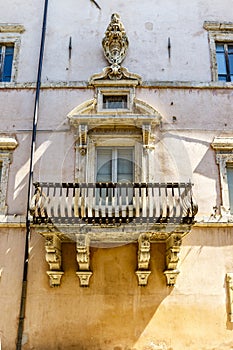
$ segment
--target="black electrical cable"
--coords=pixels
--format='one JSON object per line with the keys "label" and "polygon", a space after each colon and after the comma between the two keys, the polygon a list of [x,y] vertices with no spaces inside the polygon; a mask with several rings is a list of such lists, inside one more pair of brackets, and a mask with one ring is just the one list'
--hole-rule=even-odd
{"label": "black electrical cable", "polygon": [[30,162],[28,184],[27,209],[26,216],[26,229],[25,246],[24,259],[23,276],[21,298],[20,307],[18,328],[17,339],[16,350],[21,350],[23,333],[24,326],[25,312],[27,289],[28,264],[29,254],[30,228],[30,204],[32,193],[33,170],[34,166],[34,158],[36,138],[37,124],[38,120],[39,102],[41,81],[41,77],[43,61],[44,48],[45,42],[46,26],[47,20],[48,0],[45,0],[44,5],[43,21],[41,39],[39,59],[38,68],[37,78],[35,99],[33,119],[32,137],[31,141]]}

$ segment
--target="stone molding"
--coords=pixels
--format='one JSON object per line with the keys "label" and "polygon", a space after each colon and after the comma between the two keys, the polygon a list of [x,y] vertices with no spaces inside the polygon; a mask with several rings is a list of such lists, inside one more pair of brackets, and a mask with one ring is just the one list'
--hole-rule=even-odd
{"label": "stone molding", "polygon": [[202,27],[208,31],[209,43],[210,54],[211,64],[211,68],[212,80],[214,81],[218,81],[218,69],[217,65],[216,48],[216,42],[221,42],[223,43],[228,42],[232,42],[233,40],[233,22],[229,22],[209,21],[205,21]]}
{"label": "stone molding", "polygon": [[211,30],[214,31],[233,31],[233,22],[228,22],[210,21],[205,21],[203,25],[203,28],[209,31]]}
{"label": "stone molding", "polygon": [[19,54],[21,43],[21,33],[24,31],[16,30],[18,28],[19,30],[19,26],[15,26],[11,25],[7,26],[2,25],[0,28],[0,43],[3,45],[13,44],[14,46],[14,52],[12,65],[11,76],[11,81],[9,82],[0,82],[1,87],[2,86],[7,86],[13,84],[11,83],[16,83],[17,79],[18,71],[19,58]]}
{"label": "stone molding", "polygon": [[0,23],[0,33],[23,33],[25,31],[25,27],[23,25],[19,24],[2,23]]}

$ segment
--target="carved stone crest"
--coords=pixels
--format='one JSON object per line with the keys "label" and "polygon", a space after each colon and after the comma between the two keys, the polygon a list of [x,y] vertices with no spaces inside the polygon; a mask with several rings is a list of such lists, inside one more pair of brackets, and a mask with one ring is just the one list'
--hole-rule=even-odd
{"label": "carved stone crest", "polygon": [[102,41],[103,51],[104,49],[104,55],[108,62],[109,62],[110,66],[104,68],[103,73],[94,74],[91,78],[90,83],[94,85],[94,81],[99,80],[107,79],[114,80],[127,79],[135,80],[139,83],[141,82],[141,78],[139,75],[128,72],[128,71],[125,67],[121,67],[121,63],[122,63],[126,55],[127,50],[129,43],[124,26],[123,25],[118,14],[114,13],[111,17],[111,20],[106,30],[105,35]]}
{"label": "carved stone crest", "polygon": [[118,14],[114,13],[111,17],[111,21],[106,30],[105,35],[105,36],[102,41],[102,45],[104,50],[104,54],[106,58],[111,65],[115,65],[115,67],[116,67],[121,64],[125,57],[128,46],[128,39],[123,25]]}

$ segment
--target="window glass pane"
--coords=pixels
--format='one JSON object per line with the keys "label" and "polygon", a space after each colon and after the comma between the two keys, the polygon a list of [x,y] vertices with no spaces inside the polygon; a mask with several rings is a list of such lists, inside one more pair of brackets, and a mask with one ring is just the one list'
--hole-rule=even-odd
{"label": "window glass pane", "polygon": [[112,150],[108,148],[100,148],[98,149],[97,150],[97,174],[96,181],[99,182],[111,182],[112,180]]}
{"label": "window glass pane", "polygon": [[231,214],[233,214],[233,166],[228,166],[227,169],[227,179],[228,183],[229,197],[230,206]]}
{"label": "window glass pane", "polygon": [[226,74],[226,67],[225,54],[223,53],[217,53],[216,58],[217,58],[218,74]]}
{"label": "window glass pane", "polygon": [[12,65],[13,60],[14,46],[12,45],[10,46],[6,46],[5,56],[4,63],[3,76],[2,80],[7,82],[11,81],[11,77]]}
{"label": "window glass pane", "polygon": [[123,109],[127,108],[127,95],[123,95],[119,96],[117,95],[113,96],[103,95],[103,109]]}
{"label": "window glass pane", "polygon": [[133,182],[133,167],[134,169],[133,162],[133,149],[121,148],[122,149],[118,149],[117,160],[117,181],[120,182]]}

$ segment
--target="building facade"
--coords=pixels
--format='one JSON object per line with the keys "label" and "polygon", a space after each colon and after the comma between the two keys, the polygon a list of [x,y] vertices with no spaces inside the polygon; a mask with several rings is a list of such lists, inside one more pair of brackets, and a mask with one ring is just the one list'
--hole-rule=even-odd
{"label": "building facade", "polygon": [[0,197],[0,348],[4,350],[18,349],[134,350],[227,350],[233,348],[233,104],[233,25],[230,0],[161,1],[125,2],[101,0],[93,1],[34,1],[10,0],[1,4],[0,42],[0,176],[1,180]]}

